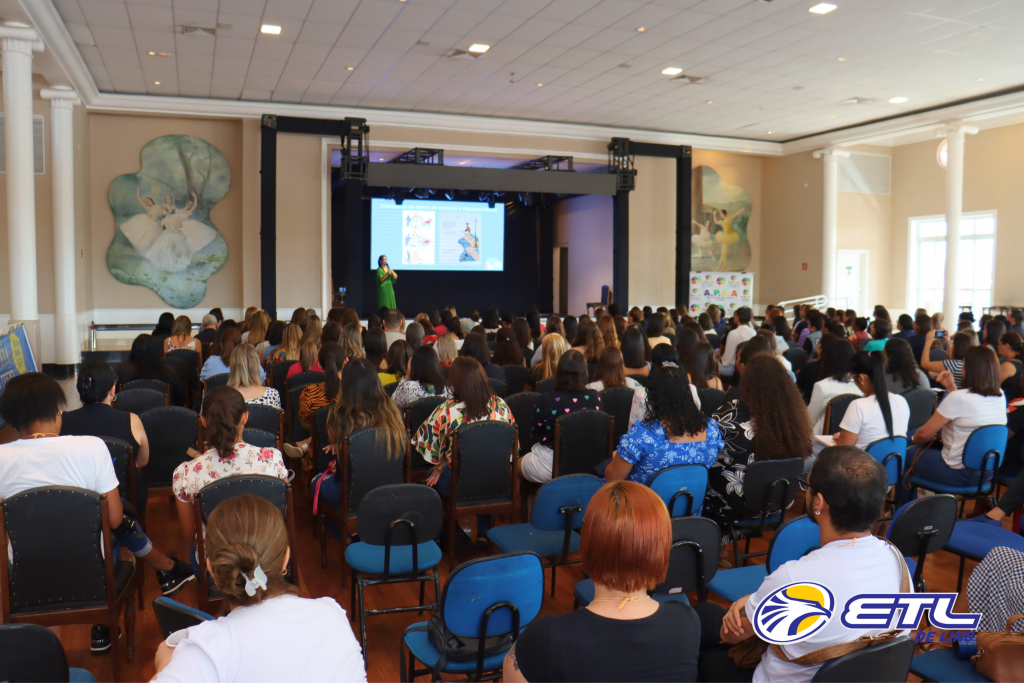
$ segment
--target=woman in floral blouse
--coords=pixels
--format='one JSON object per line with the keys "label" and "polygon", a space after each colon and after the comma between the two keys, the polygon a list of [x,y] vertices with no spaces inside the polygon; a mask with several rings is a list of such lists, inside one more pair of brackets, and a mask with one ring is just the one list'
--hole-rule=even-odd
{"label": "woman in floral blouse", "polygon": [[408,368],[391,397],[400,409],[404,409],[417,400],[427,397],[443,395],[447,398],[451,398],[451,392],[446,386],[446,381],[441,371],[438,355],[431,346],[422,346],[412,354],[408,364]]}
{"label": "woman in floral blouse", "polygon": [[[176,499],[176,507],[183,539],[192,543],[196,536],[195,520],[192,501],[195,495],[206,486],[227,477],[252,474],[272,476],[287,480],[288,473],[279,450],[272,448],[260,448],[245,443],[241,437],[248,418],[246,403],[241,393],[233,387],[225,386],[209,390],[204,400],[201,419],[210,448],[205,453],[181,464],[173,471],[172,491]],[[193,551],[193,569],[198,575],[199,567]]]}
{"label": "woman in floral blouse", "polygon": [[753,462],[797,457],[806,458],[811,455],[812,427],[809,415],[796,386],[783,366],[767,353],[755,354],[744,367],[739,398],[726,401],[714,414],[725,445],[717,461],[711,466],[703,516],[714,518],[724,530],[726,522],[753,516],[753,511],[744,503],[744,477],[747,466]]}

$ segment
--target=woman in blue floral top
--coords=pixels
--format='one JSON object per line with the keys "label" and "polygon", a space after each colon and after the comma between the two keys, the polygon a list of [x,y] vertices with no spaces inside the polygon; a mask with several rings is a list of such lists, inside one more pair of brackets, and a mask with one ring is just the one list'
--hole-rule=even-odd
{"label": "woman in blue floral top", "polygon": [[646,416],[635,422],[621,439],[618,448],[605,472],[607,482],[625,479],[647,485],[657,472],[668,467],[681,464],[699,464],[709,467],[717,460],[723,441],[716,421],[711,418],[705,419],[693,399],[685,372],[676,367],[662,366],[651,373],[647,394]]}

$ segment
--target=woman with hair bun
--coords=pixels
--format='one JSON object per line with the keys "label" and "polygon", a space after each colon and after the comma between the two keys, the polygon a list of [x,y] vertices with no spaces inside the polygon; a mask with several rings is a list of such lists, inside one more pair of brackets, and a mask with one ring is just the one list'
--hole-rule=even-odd
{"label": "woman with hair bun", "polygon": [[344,610],[330,597],[310,599],[298,597],[297,588],[284,579],[291,555],[286,528],[278,508],[264,499],[247,493],[224,501],[210,515],[206,530],[207,568],[222,595],[229,614],[177,632],[159,645],[155,658],[156,682],[268,680],[341,681],[358,683],[367,681],[361,651]]}

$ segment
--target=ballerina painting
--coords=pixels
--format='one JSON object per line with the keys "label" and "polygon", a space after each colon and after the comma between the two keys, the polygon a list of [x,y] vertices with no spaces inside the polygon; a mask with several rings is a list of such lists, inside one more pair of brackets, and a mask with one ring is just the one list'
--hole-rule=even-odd
{"label": "ballerina painting", "polygon": [[[748,227],[753,210],[753,202],[748,192],[741,186],[728,183],[710,166],[702,166],[694,169],[693,178],[691,254],[691,272],[735,272],[744,271],[749,267],[751,259],[751,249],[748,237]],[[715,245],[718,249],[716,258]]]}
{"label": "ballerina painting", "polygon": [[[117,228],[107,254],[108,267],[115,278],[127,284],[146,286],[161,296],[167,303],[179,308],[189,308],[198,304],[205,295],[207,279],[223,267],[227,256],[227,243],[210,221],[210,210],[226,194],[230,185],[230,172],[222,154],[206,142],[189,136],[174,135],[158,138],[147,144],[142,150],[142,170],[137,173],[119,176],[110,186],[109,197]],[[164,191],[162,205],[155,202],[160,190]]]}
{"label": "ballerina painting", "polygon": [[713,257],[712,247],[714,243],[711,237],[710,230],[711,220],[700,223],[696,221],[692,221],[694,227],[698,230],[698,234],[691,234],[691,240],[692,246],[696,251],[696,258],[705,258],[705,251],[708,257]]}

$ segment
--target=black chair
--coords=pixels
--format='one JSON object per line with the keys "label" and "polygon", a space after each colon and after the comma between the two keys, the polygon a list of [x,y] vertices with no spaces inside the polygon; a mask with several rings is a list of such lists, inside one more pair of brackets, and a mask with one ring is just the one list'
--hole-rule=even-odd
{"label": "black chair", "polygon": [[723,391],[709,387],[697,388],[697,394],[700,401],[702,414],[706,417],[710,417],[726,400],[726,395]]}
{"label": "black chair", "polygon": [[[350,618],[358,603],[360,641],[362,645],[365,667],[367,647],[365,623],[366,616],[414,611],[437,610],[441,593],[438,566],[442,558],[442,552],[433,539],[440,535],[443,525],[441,498],[433,488],[417,484],[394,484],[379,487],[367,493],[359,505],[357,525],[360,540],[347,546],[345,558],[353,574],[350,603]],[[412,606],[367,609],[363,590],[370,586],[402,583],[417,582],[419,586],[419,603]],[[432,581],[434,585],[434,603],[425,603],[425,585]]]}
{"label": "black chair", "polygon": [[169,404],[170,386],[168,383],[161,380],[151,379],[138,379],[127,382],[122,385],[121,390],[146,389],[157,391],[165,395],[166,404]]}
{"label": "black chair", "polygon": [[929,420],[933,414],[937,403],[937,396],[931,389],[923,388],[917,388],[903,394],[904,399],[907,401],[910,409],[910,415],[908,423],[908,437],[912,434]]}
{"label": "black chair", "polygon": [[[133,663],[135,621],[134,598],[136,572],[134,562],[125,561],[114,563],[106,495],[74,487],[40,487],[23,491],[0,502],[0,549],[0,596],[3,623],[34,624],[47,627],[69,624],[104,624],[110,629],[115,681],[120,679],[121,645],[117,636],[120,613],[124,612],[127,663]],[[8,543],[18,551],[15,558],[8,558]]]}
{"label": "black chair", "polygon": [[[517,450],[517,426],[506,422],[487,420],[460,425],[454,436],[450,465],[451,471],[451,489],[444,503],[449,559],[449,573],[456,565],[456,552],[455,541],[459,518],[474,515],[507,515],[511,520],[519,504],[518,481],[512,477],[512,459]],[[462,468],[463,460],[468,464]]]}
{"label": "black chair", "polygon": [[[430,416],[446,399],[442,396],[428,396],[415,401],[406,408],[404,412],[405,423],[410,439],[414,439],[416,434],[420,427]],[[432,466],[421,457],[409,457],[405,481],[411,483],[425,480]]]}
{"label": "black chair", "polygon": [[909,502],[897,510],[886,534],[886,538],[907,558],[917,558],[908,562],[908,568],[913,576],[914,591],[923,593],[927,591],[926,585],[923,579],[923,568],[927,554],[943,549],[952,535],[957,518],[957,501],[954,495],[946,494],[937,494]]}
{"label": "black chair", "polygon": [[384,391],[389,397],[392,396],[399,385],[399,382],[394,382],[384,386]]}
{"label": "black chair", "polygon": [[286,386],[286,382],[287,374],[291,366],[298,361],[286,361],[277,361],[272,364],[271,374],[272,386],[278,389],[283,396]]}
{"label": "black chair", "polygon": [[167,597],[162,596],[152,600],[152,606],[158,625],[164,638],[169,637],[172,633],[215,619],[212,616],[202,611],[175,601]]}
{"label": "black chair", "polygon": [[506,377],[506,397],[511,396],[524,391],[527,382],[529,378],[529,368],[518,365],[504,365],[502,367]]}
{"label": "black chair", "polygon": [[488,383],[492,391],[497,396],[503,398],[505,397],[506,389],[506,382],[493,378],[488,378]]}
{"label": "black chair", "polygon": [[530,425],[537,403],[542,394],[535,392],[520,392],[509,396],[505,401],[512,413],[517,425],[520,425],[519,434],[519,453],[524,453],[530,450],[535,443]]}
{"label": "black chair", "polygon": [[645,388],[649,387],[650,379],[648,375],[641,375],[638,374],[634,375],[629,375],[632,379]]}
{"label": "black chair", "polygon": [[299,417],[300,398],[302,389],[309,385],[324,382],[324,373],[315,371],[300,372],[285,380],[284,396],[285,400],[285,412],[287,423],[284,441],[291,443],[296,443],[310,437],[310,430],[303,426]]}
{"label": "black chair", "polygon": [[30,683],[46,683],[54,681],[69,681],[74,670],[74,681],[95,683],[95,679],[86,669],[69,669],[65,651],[58,637],[51,630],[35,624],[5,624],[0,627],[0,680]]}
{"label": "black chair", "polygon": [[945,349],[939,348],[933,348],[929,350],[929,360],[933,362],[941,362],[947,359],[947,353]]}
{"label": "black chair", "polygon": [[597,363],[588,363],[588,382],[594,381],[596,375],[597,369]]}
{"label": "black chair", "polygon": [[[347,548],[350,538],[350,533],[356,531],[357,513],[364,497],[371,491],[381,486],[404,483],[405,461],[409,459],[410,443],[406,442],[405,458],[388,459],[386,437],[375,429],[365,429],[342,439],[336,474],[323,476],[335,476],[341,485],[340,505],[336,507],[321,500],[317,501],[318,536],[320,541],[322,566],[326,568],[327,520],[331,520],[340,531],[343,550]],[[343,588],[346,584],[348,566],[346,562],[343,574]]]}
{"label": "black chair", "polygon": [[[137,496],[135,486],[135,479],[133,475],[135,467],[134,449],[125,441],[111,437],[101,437],[110,453],[117,478],[120,497],[130,502],[138,510]],[[144,511],[139,511],[140,516]]]}
{"label": "black chair", "polygon": [[[757,461],[747,466],[744,484],[744,497],[746,505],[753,514],[749,517],[733,520],[726,525],[732,538],[736,567],[745,566],[747,558],[768,554],[767,551],[750,552],[750,539],[762,537],[765,531],[777,529],[784,522],[784,512],[793,502],[799,490],[797,478],[803,471],[803,461],[800,457],[780,460]],[[739,552],[739,540],[746,538],[744,553]]]}
{"label": "black chair", "polygon": [[828,435],[836,434],[840,430],[840,425],[850,404],[855,400],[863,396],[852,394],[842,394],[831,399],[826,405],[823,422],[823,434]]}
{"label": "black chair", "polygon": [[205,381],[205,391],[209,391],[226,385],[230,377],[230,373],[220,373],[208,377]]}
{"label": "black chair", "polygon": [[[182,358],[169,354],[160,359],[161,364],[166,367],[171,369],[175,376],[180,382],[182,387],[185,388],[187,394],[188,382],[188,362]],[[196,381],[198,387],[198,373]],[[186,395],[186,399],[190,398]],[[196,394],[200,393],[197,390]]]}
{"label": "black chair", "polygon": [[166,394],[161,391],[141,388],[122,391],[115,394],[112,405],[115,409],[140,415],[148,410],[166,406]]}
{"label": "black chair", "polygon": [[[219,504],[231,498],[245,494],[256,495],[272,503],[282,513],[288,533],[290,545],[294,548],[295,538],[292,491],[287,481],[275,477],[263,475],[240,475],[229,477],[205,486],[194,496],[193,505],[197,543],[197,559],[200,567],[206,567],[207,560],[204,529],[210,515]],[[222,599],[212,583],[207,571],[201,571],[197,578],[200,608],[208,614],[213,614],[219,609]],[[298,586],[298,571],[294,555],[290,561],[291,582]]]}
{"label": "black chair", "polygon": [[[622,386],[604,388],[600,393],[601,399],[601,411],[611,415],[614,420],[613,444],[617,446],[629,427],[629,417],[635,390],[629,387]],[[520,419],[517,417],[517,424]],[[529,421],[524,424],[529,425]]]}
{"label": "black chair", "polygon": [[786,349],[782,355],[791,363],[793,373],[797,373],[806,362],[808,357],[808,353],[799,347]]}
{"label": "black chair", "polygon": [[243,439],[245,443],[261,448],[277,448],[277,437],[273,434],[262,429],[246,427],[243,431]]}
{"label": "black chair", "polygon": [[[199,372],[201,368],[200,357],[199,352],[189,349],[176,349],[167,352],[164,357],[183,360],[185,364],[184,376],[182,377],[186,395],[186,405],[192,405],[187,400],[199,395]],[[203,358],[207,357],[204,353]]]}
{"label": "black chair", "polygon": [[914,653],[914,641],[908,637],[899,637],[887,643],[867,647],[828,661],[817,671],[811,681],[813,683],[847,683],[851,681],[857,681],[865,683],[904,683],[908,678]]}
{"label": "black chair", "polygon": [[599,410],[580,410],[563,415],[555,420],[554,438],[552,469],[552,478],[579,473],[594,474],[596,465],[605,460],[611,458],[614,448],[613,437],[615,420],[611,415]]}
{"label": "black chair", "polygon": [[246,426],[250,428],[258,429],[270,433],[276,437],[280,437],[282,432],[283,414],[282,410],[274,407],[260,404],[248,404],[247,408],[249,417]]}
{"label": "black chair", "polygon": [[184,407],[168,406],[149,410],[140,416],[150,444],[150,460],[142,472],[151,494],[156,493],[155,489],[170,487],[174,469],[181,463],[189,460],[188,448],[195,448],[199,451],[203,448],[198,429],[198,414]]}
{"label": "black chair", "polygon": [[553,376],[548,378],[540,381],[537,387],[537,392],[542,393],[554,393],[555,379]]}

